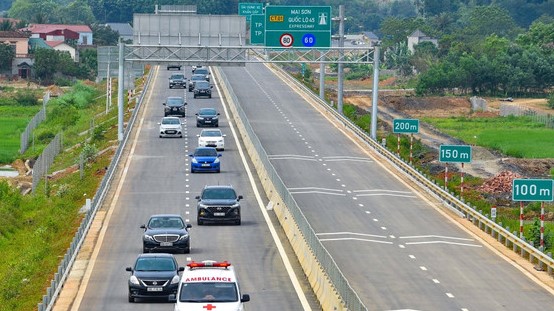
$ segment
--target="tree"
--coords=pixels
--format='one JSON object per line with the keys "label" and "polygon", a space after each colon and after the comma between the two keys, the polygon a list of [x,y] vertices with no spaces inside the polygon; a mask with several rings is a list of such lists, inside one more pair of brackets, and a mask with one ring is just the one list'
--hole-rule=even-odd
{"label": "tree", "polygon": [[14,30],[13,24],[8,20],[5,20],[0,23],[0,31],[10,31]]}
{"label": "tree", "polygon": [[91,8],[85,0],[77,0],[72,2],[66,6],[61,8],[60,13],[60,21],[64,23],[71,24],[84,24],[89,25],[95,22],[95,18],[92,12]]}
{"label": "tree", "polygon": [[119,37],[119,33],[113,30],[108,26],[97,24],[92,24],[91,28],[93,32],[95,43],[98,46],[113,46],[117,45]]}
{"label": "tree", "polygon": [[7,70],[11,69],[12,62],[15,56],[15,51],[14,46],[11,46],[7,44],[0,44],[0,70]]}
{"label": "tree", "polygon": [[10,17],[25,20],[36,23],[54,23],[59,21],[59,16],[58,14],[60,7],[58,4],[51,0],[15,0],[12,5],[8,12]]}
{"label": "tree", "polygon": [[59,52],[52,49],[46,49],[40,48],[34,51],[35,61],[33,67],[35,77],[41,81],[49,82],[53,79],[54,75],[59,67]]}

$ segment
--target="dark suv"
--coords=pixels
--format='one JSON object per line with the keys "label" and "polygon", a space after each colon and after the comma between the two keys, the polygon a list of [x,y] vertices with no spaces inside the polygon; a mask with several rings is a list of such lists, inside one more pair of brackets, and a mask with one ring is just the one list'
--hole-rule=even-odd
{"label": "dark suv", "polygon": [[196,125],[197,127],[204,126],[211,126],[218,127],[219,125],[219,117],[220,113],[214,108],[201,108],[199,112],[197,113],[196,114]]}
{"label": "dark suv", "polygon": [[207,96],[208,98],[212,98],[211,89],[213,87],[209,82],[205,81],[197,81],[195,82],[194,91],[194,98],[196,98],[202,96]]}
{"label": "dark suv", "polygon": [[169,88],[171,89],[177,87],[187,88],[186,87],[186,77],[182,74],[172,74],[170,78],[169,79]]}
{"label": "dark suv", "polygon": [[237,195],[236,192],[232,186],[218,185],[212,185],[210,186],[205,186],[200,196],[195,197],[198,201],[197,206],[197,221],[198,225],[202,225],[206,222],[232,222],[237,225],[241,225],[241,210],[239,201],[243,198],[242,195]]}
{"label": "dark suv", "polygon": [[168,97],[166,101],[166,102],[163,103],[164,107],[164,116],[177,115],[183,117],[185,117],[185,106],[188,104],[184,101],[183,97]]}

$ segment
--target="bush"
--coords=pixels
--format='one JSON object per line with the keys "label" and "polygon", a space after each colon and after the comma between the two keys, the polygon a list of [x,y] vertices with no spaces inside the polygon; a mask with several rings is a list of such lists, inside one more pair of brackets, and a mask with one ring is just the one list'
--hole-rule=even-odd
{"label": "bush", "polygon": [[9,97],[4,97],[0,98],[0,106],[17,106],[18,104],[18,103],[15,98]]}
{"label": "bush", "polygon": [[82,152],[83,158],[86,162],[94,160],[98,151],[97,147],[94,145],[88,144],[88,143],[84,145]]}
{"label": "bush", "polygon": [[36,93],[28,89],[22,91],[18,91],[15,95],[15,99],[18,103],[19,105],[26,106],[34,106],[39,104],[39,102]]}
{"label": "bush", "polygon": [[549,108],[554,109],[554,93],[552,94],[548,97],[548,99],[547,104]]}

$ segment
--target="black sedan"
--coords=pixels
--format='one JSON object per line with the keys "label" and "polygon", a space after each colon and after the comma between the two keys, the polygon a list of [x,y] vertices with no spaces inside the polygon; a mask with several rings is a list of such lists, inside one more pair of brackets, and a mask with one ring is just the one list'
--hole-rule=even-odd
{"label": "black sedan", "polygon": [[169,299],[169,295],[176,295],[180,280],[179,272],[184,271],[184,267],[179,267],[175,257],[171,254],[161,253],[159,254],[140,254],[137,258],[133,267],[127,267],[126,271],[132,272],[128,282],[129,291],[128,296],[128,302],[135,302],[135,298],[165,298]]}
{"label": "black sedan", "polygon": [[190,253],[190,238],[188,230],[193,226],[184,222],[180,215],[174,214],[159,214],[157,215],[152,215],[146,225],[141,225],[140,228],[144,229],[143,240],[143,252],[146,253],[154,251],[171,252],[175,252]]}
{"label": "black sedan", "polygon": [[220,114],[216,109],[212,108],[201,108],[199,112],[197,113],[196,114],[196,125],[197,127],[204,126],[211,126],[218,127],[219,123],[219,116]]}

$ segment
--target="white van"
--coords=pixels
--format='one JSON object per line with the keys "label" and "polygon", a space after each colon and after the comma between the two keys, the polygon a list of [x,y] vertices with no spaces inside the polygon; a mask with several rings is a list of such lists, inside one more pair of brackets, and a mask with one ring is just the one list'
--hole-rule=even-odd
{"label": "white van", "polygon": [[219,311],[239,311],[243,310],[243,303],[251,300],[248,294],[241,295],[240,290],[233,266],[226,261],[220,262],[209,260],[199,262],[191,262],[186,266],[181,278],[176,297],[169,298],[175,301],[175,311],[191,311],[200,310],[204,311],[208,310]]}

